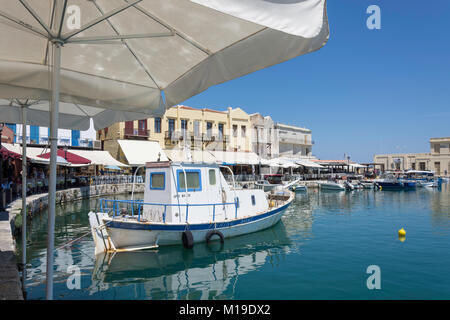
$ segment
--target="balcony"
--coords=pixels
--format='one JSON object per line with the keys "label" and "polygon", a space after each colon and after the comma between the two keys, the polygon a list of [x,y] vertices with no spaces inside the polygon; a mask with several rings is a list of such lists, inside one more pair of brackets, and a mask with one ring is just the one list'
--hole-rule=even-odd
{"label": "balcony", "polygon": [[195,132],[196,131],[192,132],[189,132],[189,136],[190,136],[192,140],[197,141],[202,141],[202,134],[199,132]]}
{"label": "balcony", "polygon": [[150,134],[150,130],[143,129],[129,128],[124,128],[124,138],[148,138]]}
{"label": "balcony", "polygon": [[78,139],[78,146],[83,147],[93,147],[93,140],[91,139],[85,138],[82,138]]}
{"label": "balcony", "polygon": [[203,136],[203,141],[206,142],[215,141],[215,136],[210,132],[206,132],[208,133],[204,133]]}
{"label": "balcony", "polygon": [[178,141],[183,140],[185,133],[186,135],[188,134],[187,132],[175,131],[165,131],[165,137],[164,137],[166,141],[169,140],[174,142]]}

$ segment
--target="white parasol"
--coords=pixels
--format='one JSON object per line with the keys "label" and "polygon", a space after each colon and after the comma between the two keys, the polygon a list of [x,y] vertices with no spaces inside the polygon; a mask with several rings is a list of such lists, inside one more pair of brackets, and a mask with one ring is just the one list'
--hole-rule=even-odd
{"label": "white parasol", "polygon": [[59,101],[98,108],[105,122],[131,120],[122,118],[125,112],[162,115],[165,106],[172,106],[212,86],[319,49],[327,42],[329,34],[325,0],[191,0],[58,0],[3,0],[0,10],[0,98],[46,100],[52,101],[49,118],[51,151],[49,189],[49,213],[47,259],[47,299],[53,299],[54,214],[55,210],[57,130],[59,120]]}

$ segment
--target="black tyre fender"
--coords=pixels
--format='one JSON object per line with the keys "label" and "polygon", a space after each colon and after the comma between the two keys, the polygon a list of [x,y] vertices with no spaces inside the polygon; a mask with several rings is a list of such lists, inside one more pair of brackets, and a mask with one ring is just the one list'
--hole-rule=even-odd
{"label": "black tyre fender", "polygon": [[206,234],[205,239],[208,244],[210,242],[212,237],[215,235],[219,236],[221,244],[222,243],[224,243],[224,237],[222,233],[220,231],[216,230],[211,230]]}
{"label": "black tyre fender", "polygon": [[190,230],[187,230],[182,233],[182,243],[184,248],[189,249],[193,248],[194,244],[194,241],[192,233]]}

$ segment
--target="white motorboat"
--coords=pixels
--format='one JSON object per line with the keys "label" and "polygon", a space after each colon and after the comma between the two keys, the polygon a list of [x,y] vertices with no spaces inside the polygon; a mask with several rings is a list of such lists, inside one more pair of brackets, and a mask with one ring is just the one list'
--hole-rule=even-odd
{"label": "white motorboat", "polygon": [[288,188],[292,191],[296,193],[305,192],[307,191],[307,186],[304,184],[295,184]]}
{"label": "white motorboat", "polygon": [[422,187],[431,188],[435,188],[439,187],[439,182],[436,180],[432,180],[434,181],[417,181],[417,186]]}
{"label": "white motorboat", "polygon": [[374,187],[374,183],[372,182],[360,181],[359,186],[360,184],[363,188],[364,189],[373,189]]}
{"label": "white motorboat", "polygon": [[329,181],[327,182],[323,182],[319,183],[321,191],[322,190],[328,190],[341,191],[345,191],[346,189],[347,188],[343,185],[335,182]]}
{"label": "white motorboat", "polygon": [[144,200],[119,200],[101,199],[100,212],[90,212],[89,217],[92,233],[95,244],[95,253],[114,251],[132,251],[156,248],[160,246],[182,244],[187,248],[192,248],[194,243],[219,239],[223,242],[225,238],[246,234],[269,228],[280,220],[284,211],[294,199],[294,193],[281,187],[268,193],[258,189],[236,189],[227,183],[217,164],[176,163],[167,161],[146,163],[146,170]]}
{"label": "white motorboat", "polygon": [[260,180],[255,182],[255,186],[260,189],[264,191],[269,191],[274,190],[281,186],[284,187],[286,186],[282,180],[283,175],[279,174],[269,174],[264,176],[264,180]]}

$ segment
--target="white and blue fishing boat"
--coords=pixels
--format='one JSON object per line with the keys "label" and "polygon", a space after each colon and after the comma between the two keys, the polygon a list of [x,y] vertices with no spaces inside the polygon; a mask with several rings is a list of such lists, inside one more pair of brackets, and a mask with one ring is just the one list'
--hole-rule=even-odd
{"label": "white and blue fishing boat", "polygon": [[286,208],[290,205],[294,198],[294,193],[284,188],[268,192],[258,189],[238,189],[228,184],[220,170],[220,166],[216,164],[194,163],[178,163],[166,161],[164,162],[150,162],[146,164],[145,192],[143,200],[119,200],[101,199],[100,212],[89,212],[89,217],[96,253],[114,251],[132,251],[157,248],[158,246],[183,244],[185,248],[192,248],[195,243],[219,239],[223,242],[225,238],[251,233],[271,227],[279,221]]}

